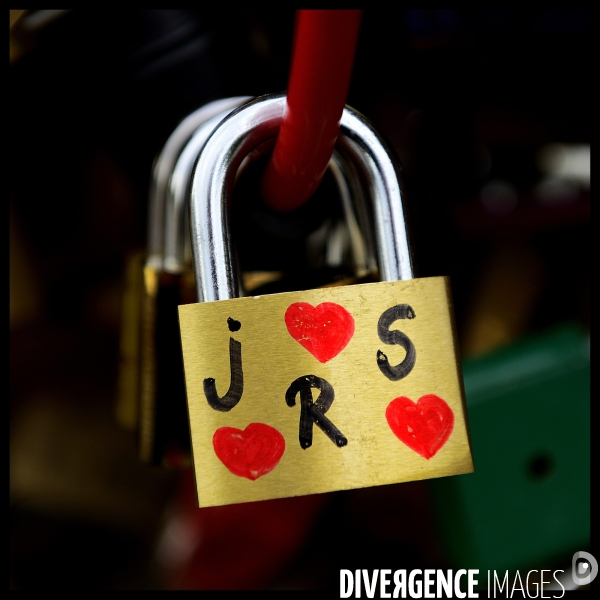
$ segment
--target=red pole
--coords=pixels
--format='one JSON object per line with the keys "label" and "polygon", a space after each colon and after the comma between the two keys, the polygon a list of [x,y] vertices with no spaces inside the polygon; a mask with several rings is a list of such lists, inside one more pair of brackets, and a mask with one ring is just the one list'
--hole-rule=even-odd
{"label": "red pole", "polygon": [[362,10],[299,10],[296,14],[294,49],[287,92],[287,102],[283,120],[273,152],[262,179],[261,190],[266,203],[271,207],[282,212],[293,210],[305,202],[316,190],[327,168],[339,131],[339,126],[348,91],[362,14]]}

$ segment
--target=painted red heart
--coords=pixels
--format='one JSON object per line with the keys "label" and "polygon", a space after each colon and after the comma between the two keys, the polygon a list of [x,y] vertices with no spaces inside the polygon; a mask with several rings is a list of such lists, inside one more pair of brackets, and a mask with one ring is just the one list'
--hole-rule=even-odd
{"label": "painted red heart", "polygon": [[351,314],[343,306],[329,302],[325,302],[314,307],[306,302],[298,302],[290,305],[287,309],[285,315],[285,322],[291,336],[323,364],[336,356],[347,346],[355,331],[355,323]]}
{"label": "painted red heart", "polygon": [[270,472],[276,467],[285,450],[285,441],[283,436],[277,429],[262,423],[250,423],[244,430],[228,427],[223,427],[215,431],[213,438],[213,447],[217,456],[226,467],[235,475],[247,478],[253,481]]}
{"label": "painted red heart", "polygon": [[446,442],[451,434],[454,426],[454,415],[452,410],[444,400],[433,394],[421,396],[416,403],[406,397],[398,397],[389,404],[386,410],[386,417],[391,430],[401,441],[426,459],[433,457]]}

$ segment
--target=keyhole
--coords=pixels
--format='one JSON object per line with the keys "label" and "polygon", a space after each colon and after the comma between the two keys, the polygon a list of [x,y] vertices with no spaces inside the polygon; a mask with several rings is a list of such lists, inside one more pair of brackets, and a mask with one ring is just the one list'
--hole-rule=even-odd
{"label": "keyhole", "polygon": [[542,481],[547,479],[552,473],[554,469],[554,466],[552,458],[546,454],[535,455],[529,462],[528,467],[528,474],[530,478],[536,481]]}

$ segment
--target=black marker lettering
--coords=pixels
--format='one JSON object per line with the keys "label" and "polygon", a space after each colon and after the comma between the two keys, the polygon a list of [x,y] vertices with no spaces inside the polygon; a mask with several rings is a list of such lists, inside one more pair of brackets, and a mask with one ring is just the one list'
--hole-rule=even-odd
{"label": "black marker lettering", "polygon": [[[306,449],[312,445],[313,429],[313,422],[327,435],[327,437],[339,447],[347,445],[348,441],[335,425],[323,415],[330,407],[334,399],[334,391],[331,385],[325,380],[314,375],[308,375],[296,379],[290,386],[286,392],[285,398],[288,407],[294,407],[296,403],[295,398],[299,392],[301,405],[299,431],[299,440],[302,448]],[[311,388],[316,388],[321,390],[317,400],[313,403]]]}
{"label": "black marker lettering", "polygon": [[390,345],[400,345],[405,349],[406,355],[403,361],[399,364],[395,366],[391,366],[386,355],[380,350],[377,351],[377,363],[381,371],[386,377],[392,381],[397,381],[405,377],[411,372],[414,367],[416,359],[416,351],[413,343],[405,334],[397,330],[390,331],[389,328],[396,320],[405,318],[412,319],[416,317],[414,311],[408,304],[399,304],[385,311],[381,316],[378,323],[378,334],[381,341]]}
{"label": "black marker lettering", "polygon": [[230,337],[230,369],[231,377],[230,386],[224,397],[218,397],[214,378],[206,378],[203,383],[205,395],[210,406],[214,409],[223,412],[229,411],[239,403],[243,392],[243,377],[241,351],[241,343]]}
{"label": "black marker lettering", "polygon": [[241,322],[236,320],[231,317],[230,316],[227,320],[229,331],[234,332],[238,331],[241,327]]}

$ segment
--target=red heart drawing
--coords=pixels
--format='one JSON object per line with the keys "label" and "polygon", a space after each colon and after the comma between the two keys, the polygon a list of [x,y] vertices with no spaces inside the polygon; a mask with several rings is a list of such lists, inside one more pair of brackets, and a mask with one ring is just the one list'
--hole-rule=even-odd
{"label": "red heart drawing", "polygon": [[413,450],[428,460],[434,456],[445,443],[453,431],[454,421],[454,415],[452,410],[444,400],[433,394],[423,395],[416,403],[406,397],[398,397],[389,404],[386,410],[386,417],[391,430],[399,439]]}
{"label": "red heart drawing", "polygon": [[323,364],[336,356],[347,346],[355,331],[355,323],[351,314],[343,306],[329,302],[325,302],[314,307],[306,302],[298,302],[290,305],[287,309],[285,315],[285,321],[290,335]]}
{"label": "red heart drawing", "polygon": [[213,438],[213,445],[216,455],[227,468],[235,475],[247,478],[253,481],[270,472],[276,467],[285,450],[285,439],[278,430],[263,423],[250,423],[243,431],[232,427],[223,427],[215,431]]}

